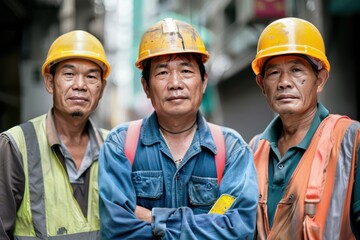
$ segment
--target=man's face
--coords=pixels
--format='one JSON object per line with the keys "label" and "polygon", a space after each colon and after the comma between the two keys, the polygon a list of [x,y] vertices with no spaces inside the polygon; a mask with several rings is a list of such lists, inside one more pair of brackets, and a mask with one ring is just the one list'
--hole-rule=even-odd
{"label": "man's face", "polygon": [[150,80],[148,86],[143,78],[142,80],[143,88],[148,98],[150,98],[153,106],[159,116],[172,116],[172,117],[189,115],[190,116],[197,112],[201,103],[203,94],[205,91],[207,83],[207,75],[204,76],[204,81],[202,81],[198,65],[194,57],[187,55],[186,57],[179,55],[167,55],[152,59],[151,61],[150,72]]}
{"label": "man's face", "polygon": [[54,77],[50,74],[45,74],[45,82],[47,90],[53,97],[54,110],[58,113],[75,117],[82,116],[88,117],[96,108],[101,97],[107,81],[101,79],[101,69],[97,64],[91,61],[83,59],[70,59],[62,61],[57,64]]}
{"label": "man's face", "polygon": [[264,76],[258,75],[256,79],[263,92],[266,97],[269,104],[273,111],[283,116],[289,115],[304,114],[316,110],[317,100],[317,94],[322,91],[328,77],[328,72],[325,70],[320,70],[317,76],[309,63],[309,62],[302,57],[287,55],[275,57],[269,61],[265,67]]}

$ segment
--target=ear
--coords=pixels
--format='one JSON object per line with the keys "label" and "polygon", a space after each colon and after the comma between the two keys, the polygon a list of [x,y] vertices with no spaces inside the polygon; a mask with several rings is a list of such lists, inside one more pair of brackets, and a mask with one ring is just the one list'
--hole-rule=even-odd
{"label": "ear", "polygon": [[142,86],[145,93],[148,99],[149,97],[150,99],[149,87],[146,82],[146,81],[142,76],[141,80]]}
{"label": "ear", "polygon": [[106,84],[107,86],[107,80],[102,79],[102,87],[101,85],[102,90],[101,88],[100,98],[101,100]]}
{"label": "ear", "polygon": [[202,85],[203,89],[202,92],[203,90],[203,95],[205,92],[207,87],[208,79],[208,75],[206,72],[204,76],[203,87]]}
{"label": "ear", "polygon": [[323,91],[325,84],[326,84],[329,77],[329,72],[325,69],[323,69],[319,71],[317,78],[317,93],[319,93]]}
{"label": "ear", "polygon": [[265,93],[263,81],[263,76],[262,78],[261,74],[257,74],[259,75],[256,75],[256,81],[257,85],[261,88],[263,95],[267,95]]}
{"label": "ear", "polygon": [[49,73],[45,73],[44,76],[44,81],[45,87],[48,93],[53,94],[54,88],[54,81],[53,76]]}

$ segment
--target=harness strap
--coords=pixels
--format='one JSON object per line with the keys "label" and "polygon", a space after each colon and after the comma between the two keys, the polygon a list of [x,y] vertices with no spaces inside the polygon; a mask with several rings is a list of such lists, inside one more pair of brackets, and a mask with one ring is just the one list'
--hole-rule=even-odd
{"label": "harness strap", "polygon": [[208,123],[210,129],[215,142],[217,152],[215,155],[215,161],[217,174],[218,180],[218,184],[219,186],[223,175],[226,160],[225,143],[224,137],[220,126],[210,123]]}
{"label": "harness strap", "polygon": [[330,157],[330,153],[334,144],[334,138],[333,133],[336,123],[342,118],[346,118],[345,116],[335,115],[331,115],[327,120],[327,124],[324,124],[323,128],[321,129],[320,136],[318,143],[318,147],[315,148],[316,152],[312,163],[311,170],[305,197],[305,213],[311,217],[315,216],[316,212],[316,204],[320,202],[323,192],[325,184],[326,175],[327,171],[326,171]]}
{"label": "harness strap", "polygon": [[138,120],[129,122],[129,125],[126,136],[124,153],[130,162],[131,165],[133,165],[134,160],[137,147],[139,138],[141,125],[142,123],[142,119]]}
{"label": "harness strap", "polygon": [[[210,129],[215,142],[217,152],[215,155],[215,161],[218,180],[218,186],[222,178],[226,160],[225,143],[223,134],[220,126],[211,123],[207,123]],[[130,162],[131,166],[133,164],[135,156],[139,138],[142,121],[142,119],[138,120],[130,121],[126,136],[124,153]]]}

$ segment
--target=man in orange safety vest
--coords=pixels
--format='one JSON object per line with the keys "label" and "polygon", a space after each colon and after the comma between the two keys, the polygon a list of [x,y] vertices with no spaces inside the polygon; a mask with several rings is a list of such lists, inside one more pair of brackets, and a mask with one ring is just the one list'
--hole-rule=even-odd
{"label": "man in orange safety vest", "polygon": [[353,239],[359,237],[360,221],[360,171],[356,166],[359,156],[360,130],[360,123],[343,116],[332,114],[318,101],[318,95],[323,89],[329,77],[330,65],[325,54],[325,46],[321,35],[317,28],[309,22],[298,18],[283,18],[273,22],[264,29],[259,39],[258,44],[257,54],[252,63],[252,68],[256,75],[256,81],[272,110],[278,114],[263,132],[252,139],[250,144],[253,149],[259,184],[259,200],[257,220],[257,239]]}

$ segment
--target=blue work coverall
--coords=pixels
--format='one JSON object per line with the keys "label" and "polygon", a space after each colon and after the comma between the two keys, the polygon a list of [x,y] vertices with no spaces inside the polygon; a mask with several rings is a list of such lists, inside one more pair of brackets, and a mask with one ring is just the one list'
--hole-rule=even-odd
{"label": "blue work coverall", "polygon": [[[225,141],[226,155],[226,163],[221,182],[218,187],[216,168],[214,157],[216,147],[207,123],[199,112],[197,116],[197,129],[192,142],[179,167],[177,168],[167,145],[160,133],[155,113],[144,119],[141,130],[133,167],[124,154],[125,140],[128,124],[121,124],[111,131],[100,152],[99,161],[99,179],[101,235],[101,239],[226,239],[252,239],[255,231],[256,214],[258,199],[258,187],[252,152],[239,133],[231,129],[222,127]],[[221,194],[229,194],[236,198],[231,208],[224,214],[207,214],[213,204]],[[152,210],[152,223],[139,220],[134,213],[136,205]]]}

